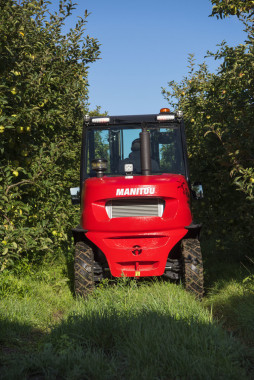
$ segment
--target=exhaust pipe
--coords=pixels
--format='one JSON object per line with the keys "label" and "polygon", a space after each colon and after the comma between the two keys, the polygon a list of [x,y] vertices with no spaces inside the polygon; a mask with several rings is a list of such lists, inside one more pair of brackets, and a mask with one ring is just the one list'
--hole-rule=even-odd
{"label": "exhaust pipe", "polygon": [[140,132],[141,150],[140,152],[141,156],[141,171],[142,175],[150,175],[151,173],[151,165],[150,146],[150,132],[145,129],[147,128],[143,126],[142,128],[142,132]]}

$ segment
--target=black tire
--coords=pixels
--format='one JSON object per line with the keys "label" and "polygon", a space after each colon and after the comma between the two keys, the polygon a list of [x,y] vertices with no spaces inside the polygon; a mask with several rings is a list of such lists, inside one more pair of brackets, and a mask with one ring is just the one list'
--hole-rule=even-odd
{"label": "black tire", "polygon": [[200,245],[199,239],[191,238],[189,239],[182,239],[182,249],[183,271],[183,275],[184,283],[186,290],[194,294],[196,298],[201,300],[204,294],[204,284],[203,267],[203,263]]}
{"label": "black tire", "polygon": [[92,248],[88,246],[84,241],[80,241],[76,243],[75,248],[74,268],[75,288],[75,293],[80,296],[85,297],[94,291],[94,287],[94,267],[93,269],[94,256]]}

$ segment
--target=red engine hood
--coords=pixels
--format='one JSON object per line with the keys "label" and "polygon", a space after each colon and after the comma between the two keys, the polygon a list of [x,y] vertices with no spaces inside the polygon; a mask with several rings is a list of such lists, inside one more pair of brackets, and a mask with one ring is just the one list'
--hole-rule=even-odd
{"label": "red engine hood", "polygon": [[[91,178],[86,180],[83,187],[82,226],[87,231],[86,235],[106,256],[112,276],[120,276],[124,274],[128,276],[134,276],[138,273],[142,276],[158,276],[163,274],[168,255],[177,242],[183,238],[188,231],[184,228],[192,222],[189,201],[189,190],[186,180],[182,175],[164,175],[136,176],[132,178],[124,177],[115,177]],[[165,203],[164,211],[162,216],[143,216],[110,218],[106,210],[106,203],[111,200],[137,198],[161,198]],[[137,244],[143,253],[134,257],[133,249]]]}
{"label": "red engine hood", "polygon": [[[85,181],[83,189],[82,225],[85,230],[99,232],[127,232],[151,232],[187,226],[191,223],[191,216],[189,204],[189,189],[185,179],[182,175],[164,174],[162,175],[141,176],[127,177],[116,177],[90,178]],[[107,201],[114,199],[131,198],[144,198],[142,197],[162,198],[165,202],[165,209],[162,217],[150,217],[120,218],[110,219],[107,214],[105,206]]]}

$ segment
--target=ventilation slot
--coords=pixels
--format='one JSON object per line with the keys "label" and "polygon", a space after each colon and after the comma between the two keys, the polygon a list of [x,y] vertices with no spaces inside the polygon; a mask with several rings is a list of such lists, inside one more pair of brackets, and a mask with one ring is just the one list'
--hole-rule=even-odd
{"label": "ventilation slot", "polygon": [[146,217],[157,216],[161,217],[163,215],[164,207],[164,201],[160,199],[156,198],[149,199],[145,199],[128,199],[112,200],[106,203],[106,210],[109,217],[110,218],[133,217]]}

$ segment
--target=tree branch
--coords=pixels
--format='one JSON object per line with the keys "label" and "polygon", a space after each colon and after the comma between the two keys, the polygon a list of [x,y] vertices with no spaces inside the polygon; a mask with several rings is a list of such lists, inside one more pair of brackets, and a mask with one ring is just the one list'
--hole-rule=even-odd
{"label": "tree branch", "polygon": [[23,180],[19,182],[18,182],[7,187],[6,191],[5,192],[6,196],[7,195],[10,189],[14,187],[23,185],[27,184],[31,184],[36,185],[36,183],[30,180]]}

